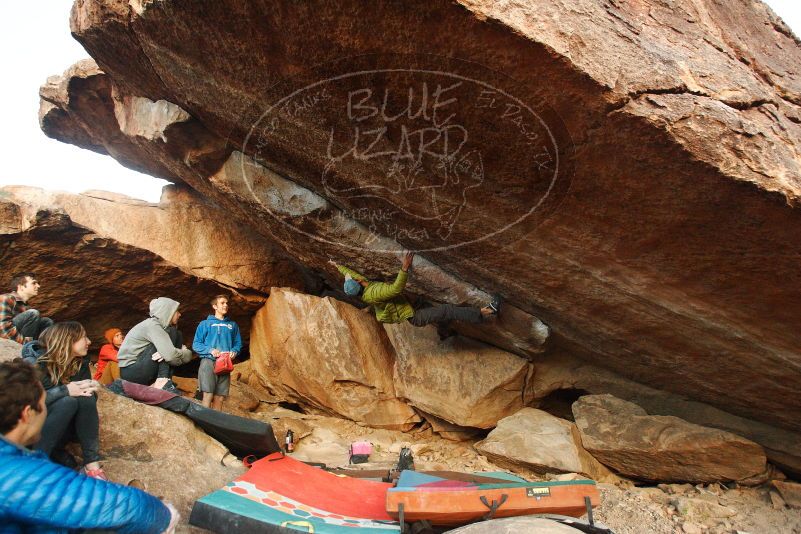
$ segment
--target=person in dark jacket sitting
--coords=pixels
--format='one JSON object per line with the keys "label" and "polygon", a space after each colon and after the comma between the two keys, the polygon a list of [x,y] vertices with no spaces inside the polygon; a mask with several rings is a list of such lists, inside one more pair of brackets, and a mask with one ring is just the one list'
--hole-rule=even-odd
{"label": "person in dark jacket sitting", "polygon": [[0,531],[15,533],[60,534],[79,529],[93,529],[112,530],[125,534],[172,534],[180,516],[175,508],[140,490],[84,476],[69,469],[51,462],[43,453],[29,449],[39,438],[47,415],[46,394],[41,384],[38,368],[19,359],[0,364]]}
{"label": "person in dark jacket sitting", "polygon": [[84,462],[83,469],[87,475],[105,480],[105,474],[99,464],[99,421],[95,392],[100,385],[91,379],[87,352],[90,342],[81,323],[69,321],[55,324],[44,331],[40,336],[38,348],[30,344],[23,345],[23,356],[31,357],[31,352],[38,356],[35,361],[42,372],[42,382],[46,392],[46,402],[49,413],[37,447],[55,461],[69,467],[75,464],[74,458],[65,451],[65,445],[74,438],[80,443]]}

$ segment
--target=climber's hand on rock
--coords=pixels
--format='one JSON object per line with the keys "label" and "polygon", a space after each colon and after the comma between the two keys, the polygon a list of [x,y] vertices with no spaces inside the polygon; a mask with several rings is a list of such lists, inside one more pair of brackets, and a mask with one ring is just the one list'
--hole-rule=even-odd
{"label": "climber's hand on rock", "polygon": [[412,265],[415,254],[411,251],[407,251],[403,253],[402,262],[402,270],[407,271]]}

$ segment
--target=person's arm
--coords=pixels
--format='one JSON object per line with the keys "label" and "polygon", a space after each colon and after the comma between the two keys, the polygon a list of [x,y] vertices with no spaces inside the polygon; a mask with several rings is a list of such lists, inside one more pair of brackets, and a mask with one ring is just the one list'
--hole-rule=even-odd
{"label": "person's arm", "polygon": [[175,366],[190,362],[192,355],[192,351],[187,348],[176,348],[173,344],[168,333],[160,327],[154,326],[147,331],[147,337],[149,341],[155,345],[157,351],[161,356],[165,360],[171,365]]}
{"label": "person's arm", "polygon": [[106,362],[117,361],[117,355],[112,344],[106,344],[101,347],[98,357],[98,362],[104,361]]}
{"label": "person's arm", "polygon": [[343,276],[350,275],[354,279],[358,281],[370,281],[366,277],[359,273],[349,268],[342,265],[337,265],[337,269]]}
{"label": "person's arm", "polygon": [[[393,299],[401,295],[406,285],[408,277],[408,273],[404,270],[400,270],[395,280],[392,284],[382,283],[374,283],[369,286],[371,287],[369,302],[385,302]],[[368,302],[368,299],[364,298],[362,299]]]}
{"label": "person's arm", "polygon": [[46,390],[46,394],[45,401],[46,405],[48,406],[64,397],[69,396],[69,392],[66,385],[59,385],[54,387],[53,387]]}
{"label": "person's arm", "polygon": [[25,340],[23,336],[18,332],[13,322],[13,310],[16,303],[15,299],[9,295],[4,295],[0,300],[0,337],[12,340],[22,344]]}
{"label": "person's arm", "polygon": [[243,345],[241,335],[238,324],[234,323],[233,340],[233,345],[231,351],[238,355],[241,351]]}
{"label": "person's arm", "polygon": [[[15,489],[5,494],[0,506],[3,510],[0,515],[26,524],[65,529],[97,529],[112,530],[125,534],[161,534],[170,524],[171,512],[159,499],[140,490],[88,477],[38,456],[17,456],[4,459],[0,468],[0,479]],[[53,495],[58,495],[59,499],[52,499]]]}
{"label": "person's arm", "polygon": [[206,341],[209,331],[206,321],[202,321],[198,326],[196,330],[192,345],[192,350],[201,355],[207,355],[211,353],[212,347],[207,345]]}

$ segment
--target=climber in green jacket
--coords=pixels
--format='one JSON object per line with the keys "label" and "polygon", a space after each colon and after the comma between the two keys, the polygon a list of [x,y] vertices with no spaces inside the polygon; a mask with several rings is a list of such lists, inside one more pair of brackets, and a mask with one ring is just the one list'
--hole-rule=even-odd
{"label": "climber in green jacket", "polygon": [[344,292],[351,296],[360,296],[362,301],[374,308],[377,321],[384,323],[399,323],[407,319],[413,326],[423,326],[434,323],[444,323],[455,320],[473,323],[480,323],[500,312],[501,302],[499,297],[494,297],[489,305],[482,308],[444,304],[415,310],[403,294],[408,278],[408,271],[413,264],[414,252],[407,252],[403,255],[401,268],[393,283],[375,282],[369,280],[358,272],[330,261],[345,277]]}

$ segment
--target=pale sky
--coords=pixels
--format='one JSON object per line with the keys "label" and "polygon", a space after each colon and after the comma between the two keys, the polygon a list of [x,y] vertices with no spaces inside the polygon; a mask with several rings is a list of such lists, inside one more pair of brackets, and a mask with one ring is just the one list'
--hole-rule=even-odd
{"label": "pale sky", "polygon": [[[0,145],[5,156],[0,169],[0,185],[18,184],[75,192],[96,189],[118,192],[153,202],[158,201],[162,187],[166,182],[124,168],[110,157],[104,156],[47,138],[38,127],[38,89],[48,76],[61,73],[75,61],[89,56],[70,35],[68,19],[72,0],[53,0],[46,2],[20,1],[3,5],[3,27],[0,33],[0,49],[4,51],[3,64],[6,81],[0,84],[0,101],[4,107],[0,127]],[[767,4],[790,26],[797,35],[801,35],[801,0],[767,0]]]}

